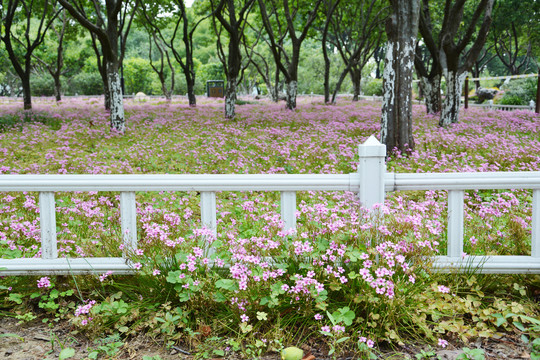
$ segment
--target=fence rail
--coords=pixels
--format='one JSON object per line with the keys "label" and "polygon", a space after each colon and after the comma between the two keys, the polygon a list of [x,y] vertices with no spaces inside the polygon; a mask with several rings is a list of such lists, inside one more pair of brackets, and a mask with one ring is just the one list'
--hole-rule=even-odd
{"label": "fence rail", "polygon": [[468,103],[468,107],[473,108],[479,108],[487,110],[496,110],[507,111],[522,110],[526,110],[535,111],[536,105],[532,99],[529,103],[529,105],[510,105],[498,104],[494,104],[493,100],[489,100],[487,103],[479,104],[474,104]]}
{"label": "fence rail", "polygon": [[[358,172],[349,174],[269,174],[153,175],[0,175],[0,191],[39,191],[40,226],[41,230],[41,258],[0,259],[0,275],[21,275],[102,273],[109,270],[118,273],[129,273],[134,272],[126,253],[137,248],[137,237],[135,192],[160,191],[200,191],[201,224],[216,234],[216,191],[279,191],[281,195],[281,214],[284,230],[296,228],[296,191],[349,191],[356,192],[362,205],[369,208],[375,204],[384,202],[385,192],[416,190],[448,190],[447,256],[435,256],[433,266],[442,271],[461,271],[472,268],[484,273],[540,273],[540,172],[449,173],[387,173],[385,164],[386,148],[371,136],[365,143],[359,146],[359,161]],[[464,191],[477,189],[533,189],[532,212],[531,256],[463,256],[464,206]],[[58,258],[56,229],[55,193],[61,191],[120,191],[120,220],[125,252],[123,257],[99,258]]]}

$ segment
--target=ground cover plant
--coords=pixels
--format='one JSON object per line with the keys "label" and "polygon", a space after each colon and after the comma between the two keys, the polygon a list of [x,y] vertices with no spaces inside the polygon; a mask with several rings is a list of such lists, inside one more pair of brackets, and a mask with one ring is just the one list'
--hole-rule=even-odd
{"label": "ground cover plant", "polygon": [[[68,322],[73,330],[96,338],[91,358],[110,358],[121,349],[124,340],[143,332],[168,346],[187,349],[198,358],[239,356],[254,359],[292,345],[321,348],[328,357],[373,358],[379,351],[414,341],[441,347],[514,332],[533,355],[539,331],[538,275],[480,275],[473,268],[466,274],[438,274],[431,270],[427,255],[446,254],[446,191],[388,193],[386,203],[380,206],[384,216],[374,220],[369,209],[361,208],[353,192],[298,192],[297,232],[282,232],[278,192],[222,192],[217,195],[218,235],[215,239],[201,226],[198,193],[181,192],[137,193],[139,250],[129,255],[139,273],[130,277],[109,273],[94,276],[6,277],[0,279],[0,316],[13,316],[20,321]],[[133,102],[125,106],[129,125],[124,136],[111,133],[100,99],[82,99],[56,104],[44,102],[35,106],[36,115],[20,112],[18,104],[0,104],[0,174],[213,173],[349,173],[357,170],[357,146],[379,130],[380,104],[343,102],[331,107],[304,98],[296,111],[286,110],[282,104],[265,103],[240,105],[236,120],[223,120],[221,103],[203,100],[195,109],[182,102]],[[469,109],[462,114],[462,122],[447,129],[436,127],[437,120],[414,106],[416,150],[408,156],[397,153],[387,161],[388,172],[540,171],[540,117],[528,111],[502,112]],[[468,191],[465,198],[465,254],[530,255],[531,213],[531,190]],[[118,192],[81,193],[56,193],[57,227],[59,256],[121,256]],[[0,193],[0,257],[40,257],[38,193]]]}

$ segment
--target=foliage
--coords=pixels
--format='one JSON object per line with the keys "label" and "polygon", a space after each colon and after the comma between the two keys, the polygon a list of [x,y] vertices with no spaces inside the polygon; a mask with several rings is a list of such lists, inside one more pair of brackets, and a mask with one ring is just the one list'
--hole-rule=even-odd
{"label": "foliage", "polygon": [[7,113],[0,115],[0,133],[14,128],[22,129],[24,125],[35,123],[40,123],[48,126],[54,130],[58,130],[61,125],[61,120],[56,117],[52,116],[46,112],[18,111],[17,112]]}
{"label": "foliage", "polygon": [[103,81],[99,72],[80,72],[71,78],[68,83],[68,86],[65,87],[65,91],[67,95],[99,95],[103,94],[104,89],[103,85]]}
{"label": "foliage", "polygon": [[32,96],[53,96],[54,92],[54,80],[49,74],[43,73],[33,75],[30,80]]}
{"label": "foliage", "polygon": [[373,79],[370,76],[362,86],[362,88],[364,95],[371,96],[382,96],[383,94],[383,83],[382,79]]}
{"label": "foliage", "polygon": [[504,93],[503,97],[499,101],[500,104],[509,105],[529,105],[529,102],[536,99],[537,83],[536,78],[526,78],[520,79],[512,80],[502,86]]}
{"label": "foliage", "polygon": [[[142,92],[148,95],[153,95],[154,91],[152,84],[153,81],[158,82],[157,77],[153,71],[148,60],[141,58],[131,58],[125,60],[123,64],[124,68],[125,90],[127,94],[135,94],[139,92]],[[160,95],[160,92],[156,93]]]}

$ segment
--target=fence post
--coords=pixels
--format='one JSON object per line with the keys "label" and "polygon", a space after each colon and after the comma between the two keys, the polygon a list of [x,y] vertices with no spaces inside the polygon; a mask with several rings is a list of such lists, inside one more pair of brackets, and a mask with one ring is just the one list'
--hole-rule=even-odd
{"label": "fence post", "polygon": [[283,232],[291,229],[296,229],[296,191],[281,191],[281,216],[283,223]]}
{"label": "fence post", "polygon": [[529,103],[529,106],[531,111],[535,111],[536,104],[535,103],[532,99]]}
{"label": "fence post", "polygon": [[206,239],[208,243],[208,256],[215,254],[216,250],[211,246],[211,242],[217,239],[217,227],[216,204],[216,196],[215,192],[209,191],[204,191],[200,193],[201,197],[200,199],[201,213],[201,225],[211,231],[212,235],[207,237]]}
{"label": "fence post", "polygon": [[135,191],[128,191],[126,192],[121,192],[120,197],[120,212],[121,222],[122,238],[124,246],[124,256],[129,255],[137,249],[137,243],[136,202]]}
{"label": "fence post", "polygon": [[358,196],[362,206],[366,208],[371,208],[376,204],[383,204],[385,197],[385,179],[386,167],[385,163],[386,151],[386,146],[381,144],[372,134],[363,144],[359,145],[359,163],[358,170],[360,185]]}
{"label": "fence post", "polygon": [[532,223],[531,246],[532,244],[531,252],[531,256],[535,258],[540,258],[540,189],[533,189],[532,212],[532,217],[531,219]]}
{"label": "fence post", "polygon": [[489,106],[488,107],[491,111],[493,108],[493,104],[494,104],[493,100],[489,100]]}
{"label": "fence post", "polygon": [[57,246],[56,221],[55,201],[54,192],[47,191],[45,192],[40,192],[39,195],[40,220],[41,234],[41,255],[42,259],[55,259],[58,257]]}

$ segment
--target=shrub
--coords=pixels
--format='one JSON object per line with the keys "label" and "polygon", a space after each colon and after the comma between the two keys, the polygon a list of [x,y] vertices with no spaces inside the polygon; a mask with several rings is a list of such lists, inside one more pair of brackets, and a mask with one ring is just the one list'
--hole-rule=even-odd
{"label": "shrub", "polygon": [[30,78],[31,88],[31,92],[32,96],[54,96],[54,79],[48,74],[42,73],[40,74],[33,74]]}
{"label": "shrub", "polygon": [[525,102],[520,96],[514,95],[507,95],[505,94],[501,99],[499,102],[499,104],[506,105],[527,105],[528,103],[529,102]]}
{"label": "shrub", "polygon": [[139,92],[143,92],[146,94],[153,94],[152,82],[157,76],[152,69],[148,60],[140,58],[132,58],[124,60],[124,69],[125,89],[127,94],[134,94]]}
{"label": "shrub", "polygon": [[13,113],[7,113],[0,116],[0,133],[7,131],[11,128],[19,126],[21,127],[25,124],[36,123],[40,123],[51,127],[51,129],[56,130],[60,129],[61,125],[61,119],[50,114],[45,112],[35,112],[26,110],[24,111],[20,111]]}
{"label": "shrub", "polygon": [[365,95],[370,96],[382,96],[383,94],[383,84],[382,79],[369,79],[363,86],[363,91]]}
{"label": "shrub", "polygon": [[99,95],[103,94],[103,82],[101,76],[98,72],[81,72],[71,78],[69,82],[69,86],[66,86],[65,91],[66,95]]}
{"label": "shrub", "polygon": [[506,84],[503,84],[502,88],[505,92],[502,98],[499,103],[506,105],[528,105],[530,101],[536,98],[536,78],[525,78],[523,79],[512,80]]}

